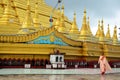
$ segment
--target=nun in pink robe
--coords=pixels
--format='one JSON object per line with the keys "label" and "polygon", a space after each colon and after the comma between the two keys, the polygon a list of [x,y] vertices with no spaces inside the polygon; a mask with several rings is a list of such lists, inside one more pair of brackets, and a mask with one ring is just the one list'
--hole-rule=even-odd
{"label": "nun in pink robe", "polygon": [[111,68],[105,56],[104,55],[103,53],[99,58],[98,62],[100,65],[100,69],[102,76],[106,71],[110,71],[111,69]]}

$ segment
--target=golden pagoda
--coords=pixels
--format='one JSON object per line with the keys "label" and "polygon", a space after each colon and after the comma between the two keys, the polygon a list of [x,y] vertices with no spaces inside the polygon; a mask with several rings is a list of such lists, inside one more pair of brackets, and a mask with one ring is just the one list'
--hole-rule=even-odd
{"label": "golden pagoda", "polygon": [[90,28],[90,24],[89,17],[88,18],[87,24],[88,30],[91,36],[93,36],[93,35]]}
{"label": "golden pagoda", "polygon": [[39,9],[38,4],[38,2],[36,2],[35,9],[34,17],[33,18],[34,28],[37,30],[42,30],[43,28],[41,25],[39,18],[38,7]]}
{"label": "golden pagoda", "polygon": [[98,29],[95,36],[98,38],[100,37],[101,30],[100,25],[100,19],[98,22]]}
{"label": "golden pagoda", "polygon": [[[52,16],[53,20],[54,21],[52,26],[50,26],[50,24],[49,20],[51,15],[52,7],[47,5],[45,1],[46,0],[1,0],[0,5],[0,68],[11,68],[9,67],[16,68],[24,68],[25,63],[26,64],[30,64],[32,69],[33,68],[46,68],[46,65],[50,65],[50,55],[52,54],[59,55],[64,55],[64,64],[67,65],[67,68],[75,68],[75,65],[78,65],[78,67],[94,67],[95,63],[97,66],[97,61],[100,55],[104,52],[104,53],[107,57],[112,67],[114,66],[114,63],[120,62],[120,47],[117,35],[117,28],[115,25],[113,37],[111,39],[109,25],[108,27],[108,31],[105,37],[103,21],[102,19],[101,24],[100,26],[100,20],[98,24],[98,29],[95,36],[94,34],[93,36],[90,26],[90,22],[89,17],[87,20],[86,13],[86,9],[84,10],[82,26],[79,32],[79,29],[77,25],[76,18],[76,13],[74,13],[73,22],[70,21],[64,14],[64,6],[63,4],[60,10],[60,4],[58,8],[59,9],[55,9]],[[57,51],[57,54],[56,53],[55,51]]]}
{"label": "golden pagoda", "polygon": [[101,29],[99,39],[100,44],[101,43],[105,43],[106,42],[106,38],[104,32],[104,24],[102,19],[101,24]]}
{"label": "golden pagoda", "polygon": [[[1,30],[0,30],[0,33],[2,33],[2,34],[11,34],[11,33],[14,33],[15,34],[18,31],[18,29],[20,27],[19,19],[17,13],[16,13],[16,8],[14,7],[14,5],[12,5],[13,4],[13,0],[8,0],[7,4],[6,4],[7,6],[5,6],[5,9],[3,8],[4,9],[3,11],[3,14],[0,19]],[[14,32],[13,29],[14,29]],[[3,4],[2,4],[3,5]],[[13,7],[12,6],[13,6]]]}
{"label": "golden pagoda", "polygon": [[117,26],[115,24],[113,36],[112,38],[113,40],[113,45],[114,45],[118,44],[117,31]]}
{"label": "golden pagoda", "polygon": [[23,22],[22,27],[18,33],[19,34],[27,34],[32,32],[36,32],[35,31],[34,25],[35,27],[37,26],[33,24],[33,20],[31,16],[30,2],[30,0],[26,0],[28,1],[27,6],[27,12],[25,17],[25,21]]}
{"label": "golden pagoda", "polygon": [[60,26],[61,15],[60,6],[59,4],[58,6],[57,15],[58,13],[57,19],[55,24],[55,28],[58,30]]}
{"label": "golden pagoda", "polygon": [[89,23],[89,18],[88,16],[88,20],[87,22],[86,12],[87,14],[86,9],[84,9],[84,13],[83,17],[82,26],[80,30],[80,34],[79,39],[81,41],[92,41],[96,42],[97,39],[93,36],[90,28],[90,23],[89,25],[90,21]]}
{"label": "golden pagoda", "polygon": [[68,37],[74,40],[78,40],[79,34],[80,33],[76,22],[76,13],[74,11],[74,15],[72,25],[70,31],[69,29],[69,33]]}
{"label": "golden pagoda", "polygon": [[110,34],[109,23],[108,26],[108,30],[106,34],[106,37],[107,43],[112,44],[112,39]]}
{"label": "golden pagoda", "polygon": [[74,16],[72,26],[70,30],[70,33],[79,34],[79,30],[76,22],[76,13],[74,13]]}
{"label": "golden pagoda", "polygon": [[58,31],[61,32],[66,32],[66,30],[64,29],[66,29],[64,17],[64,5],[62,5],[61,17],[60,22],[60,26],[58,27]]}

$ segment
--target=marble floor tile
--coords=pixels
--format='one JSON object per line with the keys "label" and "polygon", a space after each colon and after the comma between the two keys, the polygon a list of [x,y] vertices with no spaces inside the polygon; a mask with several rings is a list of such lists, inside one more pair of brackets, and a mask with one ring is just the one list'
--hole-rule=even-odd
{"label": "marble floor tile", "polygon": [[0,80],[120,80],[120,68],[113,68],[112,71],[106,73],[105,75],[101,76],[100,74],[100,70],[98,68],[94,69],[88,68],[82,68],[80,69],[0,69]]}
{"label": "marble floor tile", "polygon": [[33,74],[29,75],[0,75],[0,80],[120,80],[120,73],[116,73],[114,74],[108,74],[101,76],[103,75],[97,75],[99,74],[94,75],[96,74],[92,74],[86,75],[88,74],[84,75],[86,74],[79,75],[81,74],[77,75],[31,75]]}

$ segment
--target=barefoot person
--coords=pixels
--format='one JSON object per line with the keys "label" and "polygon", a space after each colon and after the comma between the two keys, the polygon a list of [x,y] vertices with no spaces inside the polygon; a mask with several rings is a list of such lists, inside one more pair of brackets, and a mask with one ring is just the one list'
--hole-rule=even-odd
{"label": "barefoot person", "polygon": [[99,58],[98,62],[100,65],[101,74],[103,75],[105,72],[111,70],[111,68],[103,52],[102,54]]}

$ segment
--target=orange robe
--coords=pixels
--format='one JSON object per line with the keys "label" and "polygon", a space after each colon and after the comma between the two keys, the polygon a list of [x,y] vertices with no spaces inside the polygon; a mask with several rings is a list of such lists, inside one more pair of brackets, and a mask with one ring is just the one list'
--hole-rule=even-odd
{"label": "orange robe", "polygon": [[112,70],[111,69],[111,68],[105,56],[100,56],[99,59],[98,64],[99,62],[100,66],[101,73],[104,72]]}

